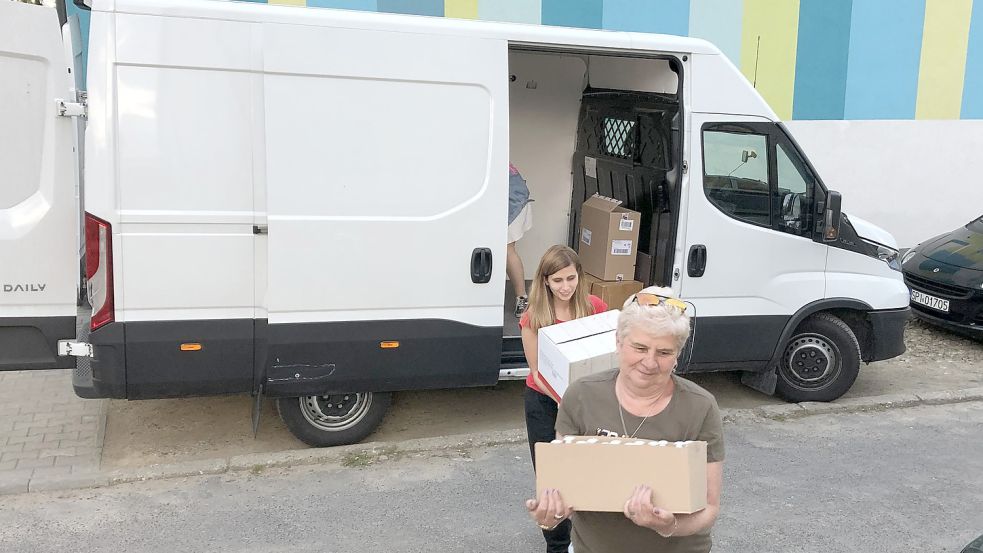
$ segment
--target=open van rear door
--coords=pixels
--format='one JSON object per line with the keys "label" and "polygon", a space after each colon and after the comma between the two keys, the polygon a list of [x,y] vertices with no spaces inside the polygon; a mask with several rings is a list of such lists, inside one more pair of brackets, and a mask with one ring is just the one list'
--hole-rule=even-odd
{"label": "open van rear door", "polygon": [[76,231],[79,212],[76,197],[76,122],[72,115],[80,114],[81,106],[76,105],[56,9],[3,1],[0,5],[0,167],[3,173],[0,177],[0,370],[67,368],[73,366],[74,357],[59,357],[57,342],[76,337],[76,310],[80,269]]}

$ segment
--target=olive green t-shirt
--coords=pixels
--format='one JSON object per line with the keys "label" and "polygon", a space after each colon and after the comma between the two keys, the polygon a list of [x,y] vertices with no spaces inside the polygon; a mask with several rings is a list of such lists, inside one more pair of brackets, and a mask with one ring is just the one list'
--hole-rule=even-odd
{"label": "olive green t-shirt", "polygon": [[[711,548],[710,530],[691,536],[663,538],[654,531],[636,525],[621,513],[601,512],[575,512],[573,519],[573,542],[576,553],[654,552],[665,553],[708,553]],[[724,461],[724,449],[722,423],[716,400],[708,391],[689,381],[673,375],[675,388],[669,403],[662,412],[645,420],[634,437],[646,439],[674,441],[707,441],[707,462]],[[624,427],[619,412],[620,407],[615,392],[615,383],[618,373],[617,369],[583,377],[569,386],[560,403],[555,429],[560,435],[631,435],[643,420],[624,410]],[[614,470],[618,467],[605,467]]]}

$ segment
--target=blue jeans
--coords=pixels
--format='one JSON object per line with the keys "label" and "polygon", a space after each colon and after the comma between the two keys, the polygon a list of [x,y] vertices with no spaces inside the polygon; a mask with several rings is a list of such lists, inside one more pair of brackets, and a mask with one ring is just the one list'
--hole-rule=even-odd
{"label": "blue jeans", "polygon": [[[555,426],[558,409],[558,405],[553,399],[526,386],[524,401],[526,425],[531,458],[535,469],[535,455],[534,444],[538,442],[549,442],[556,438]],[[567,553],[571,541],[570,534],[572,526],[571,520],[567,519],[562,522],[552,530],[542,530],[547,546],[546,553]]]}

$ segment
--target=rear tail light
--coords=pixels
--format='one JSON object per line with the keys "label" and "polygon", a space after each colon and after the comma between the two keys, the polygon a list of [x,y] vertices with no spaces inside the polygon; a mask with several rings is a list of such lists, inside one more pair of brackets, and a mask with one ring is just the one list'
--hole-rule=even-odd
{"label": "rear tail light", "polygon": [[114,321],[114,296],[112,254],[112,239],[111,224],[88,213],[85,213],[85,264],[88,298],[92,307],[91,330],[95,330]]}

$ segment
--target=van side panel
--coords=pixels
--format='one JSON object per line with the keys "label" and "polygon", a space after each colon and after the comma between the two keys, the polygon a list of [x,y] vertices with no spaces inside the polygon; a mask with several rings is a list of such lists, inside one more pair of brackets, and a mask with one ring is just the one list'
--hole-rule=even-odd
{"label": "van side panel", "polygon": [[[507,45],[504,41],[422,34],[271,24],[263,26],[266,195],[268,224],[268,287],[264,297],[268,318],[267,391],[272,394],[309,393],[487,385],[497,381],[502,343],[508,159]],[[483,247],[492,252],[487,283],[472,277],[474,252]],[[392,341],[400,346],[384,349],[380,343]]]}

